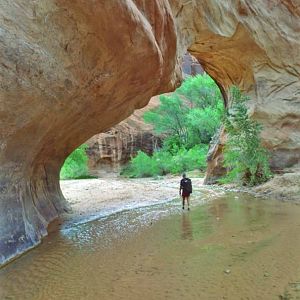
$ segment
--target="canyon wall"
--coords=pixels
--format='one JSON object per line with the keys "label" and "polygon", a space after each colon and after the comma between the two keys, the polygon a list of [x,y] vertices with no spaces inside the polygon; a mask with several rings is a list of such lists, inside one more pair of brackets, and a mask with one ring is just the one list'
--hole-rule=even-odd
{"label": "canyon wall", "polygon": [[0,194],[0,264],[22,253],[40,242],[42,237],[47,234],[47,224],[69,209],[59,188],[59,170],[65,158],[77,147],[98,132],[104,131],[126,118],[136,109],[145,106],[152,96],[173,90],[180,80],[180,69],[177,65],[176,30],[171,9],[166,1],[119,1],[45,0],[36,1],[18,0],[12,1],[4,0],[0,4],[0,79]]}
{"label": "canyon wall", "polygon": [[266,1],[234,0],[190,0],[138,0],[116,1],[50,0],[31,1],[23,0],[2,0],[0,6],[0,188],[0,265],[39,243],[46,234],[48,224],[68,209],[59,187],[59,170],[64,160],[74,149],[96,133],[107,130],[127,117],[136,109],[145,106],[152,96],[173,90],[181,80],[181,60],[187,49],[199,60],[204,69],[216,80],[222,91],[227,105],[226,91],[231,84],[237,84],[252,97],[251,110],[252,116],[264,124],[263,138],[265,145],[272,151],[272,167],[281,169],[296,167],[300,158],[300,85],[299,81],[300,65],[299,37],[300,27],[300,7],[295,0],[270,0]]}

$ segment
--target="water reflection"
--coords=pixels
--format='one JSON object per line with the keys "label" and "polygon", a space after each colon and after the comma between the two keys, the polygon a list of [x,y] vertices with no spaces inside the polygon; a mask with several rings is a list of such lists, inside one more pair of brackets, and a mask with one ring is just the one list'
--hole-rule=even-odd
{"label": "water reflection", "polygon": [[[109,300],[124,299],[136,300],[169,299],[176,300],[187,299],[275,299],[282,291],[282,287],[288,282],[298,282],[300,260],[299,207],[276,202],[263,202],[251,197],[230,194],[205,205],[193,206],[192,211],[183,211],[175,202],[151,207],[126,211],[92,222],[72,227],[53,234],[43,240],[42,245],[33,250],[15,262],[0,270],[0,299],[42,300],[73,299]],[[230,274],[224,273],[227,268],[231,270]]]}
{"label": "water reflection", "polygon": [[193,232],[192,227],[191,218],[189,213],[182,213],[181,226],[181,238],[184,240],[193,240]]}
{"label": "water reflection", "polygon": [[228,210],[228,206],[227,202],[215,202],[213,203],[212,203],[209,209],[209,211],[217,220],[222,219],[223,219],[225,214]]}
{"label": "water reflection", "polygon": [[255,204],[249,203],[249,204],[244,206],[245,216],[246,222],[247,220],[248,225],[250,225],[253,223],[261,222],[265,220],[266,218],[266,213],[264,205],[264,203],[260,202],[253,203]]}

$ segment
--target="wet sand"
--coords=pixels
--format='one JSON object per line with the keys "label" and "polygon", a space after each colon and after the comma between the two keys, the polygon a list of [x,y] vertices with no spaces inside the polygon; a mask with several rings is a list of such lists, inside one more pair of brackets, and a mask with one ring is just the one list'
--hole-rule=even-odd
{"label": "wet sand", "polygon": [[[164,177],[160,179],[142,178],[144,179],[127,179],[107,178],[76,180],[69,180],[61,181],[61,189],[71,208],[70,212],[64,216],[64,220],[69,220],[81,222],[87,220],[94,219],[100,216],[110,215],[112,213],[128,209],[157,204],[169,201],[176,198],[179,199],[179,182],[181,178],[172,176],[173,177]],[[207,190],[208,187],[203,186],[203,178],[192,178],[194,192],[193,194],[199,196],[199,192]]]}
{"label": "wet sand", "polygon": [[211,201],[211,194],[206,190],[201,190],[194,197],[191,211],[182,211],[179,200],[116,213],[88,223],[69,227],[52,234],[44,240],[43,244],[11,264],[0,270],[0,299],[50,299],[146,299],[234,299],[300,299],[300,206],[293,204],[255,198],[249,195],[219,192],[213,196],[215,201]]}

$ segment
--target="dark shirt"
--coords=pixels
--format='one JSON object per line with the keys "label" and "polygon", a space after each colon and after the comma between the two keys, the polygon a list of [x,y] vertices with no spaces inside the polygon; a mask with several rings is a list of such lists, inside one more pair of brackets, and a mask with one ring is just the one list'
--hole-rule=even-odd
{"label": "dark shirt", "polygon": [[186,190],[187,184],[190,180],[190,182],[192,181],[188,178],[182,178],[180,182],[180,189],[184,190],[182,191],[184,192],[191,193],[191,191],[188,191]]}

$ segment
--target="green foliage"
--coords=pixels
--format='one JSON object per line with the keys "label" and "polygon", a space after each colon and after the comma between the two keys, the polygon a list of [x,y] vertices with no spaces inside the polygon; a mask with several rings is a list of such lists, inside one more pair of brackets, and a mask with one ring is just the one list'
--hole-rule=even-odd
{"label": "green foliage", "polygon": [[145,113],[144,118],[146,122],[152,124],[156,132],[166,136],[165,146],[172,152],[174,144],[179,148],[185,148],[189,149],[198,144],[208,144],[217,129],[221,123],[222,116],[224,112],[224,106],[221,93],[212,78],[207,75],[199,75],[194,77],[188,77],[183,83],[175,92],[168,96],[164,95],[160,96],[160,106],[153,110]]}
{"label": "green foliage", "polygon": [[87,145],[83,144],[72,152],[67,158],[64,163],[63,167],[61,169],[60,174],[60,178],[63,179],[72,179],[89,178],[87,164],[88,159],[86,153],[86,151]]}
{"label": "green foliage", "polygon": [[153,125],[156,132],[164,136],[163,148],[156,152],[151,157],[140,151],[123,172],[123,174],[132,177],[146,177],[164,175],[169,173],[176,174],[186,171],[197,169],[204,170],[206,167],[206,156],[209,143],[216,130],[220,127],[222,116],[224,112],[224,106],[222,96],[215,82],[207,75],[193,77],[188,77],[178,89],[170,95],[164,95],[160,96],[160,105],[155,109],[144,114],[144,120]]}
{"label": "green foliage", "polygon": [[207,107],[216,107],[218,103],[223,101],[220,91],[218,87],[212,78],[209,75],[205,74],[203,75],[199,75],[192,77],[188,77],[183,83],[175,92],[184,97],[189,103],[190,107],[195,108],[197,107],[203,109]]}
{"label": "green foliage", "polygon": [[131,177],[149,177],[154,176],[165,175],[169,173],[176,174],[186,171],[197,169],[204,170],[206,167],[206,157],[208,146],[206,145],[197,145],[190,149],[186,149],[182,148],[177,150],[176,154],[173,154],[163,149],[155,152],[152,157],[143,152],[139,151],[136,157],[132,159],[127,168],[123,170],[123,175]]}
{"label": "green foliage", "polygon": [[224,165],[230,170],[222,182],[237,182],[246,185],[255,185],[264,182],[269,178],[271,174],[269,166],[269,157],[266,149],[261,145],[260,133],[263,127],[257,122],[249,118],[246,103],[250,99],[243,95],[238,88],[234,87],[231,90],[231,108],[227,110],[224,120],[225,129],[228,135],[228,139],[224,149]]}
{"label": "green foliage", "polygon": [[159,174],[159,169],[156,161],[142,151],[138,151],[138,153],[136,157],[132,159],[129,166],[124,172],[124,174],[129,176],[130,177],[150,177]]}
{"label": "green foliage", "polygon": [[203,143],[208,144],[218,128],[220,127],[221,120],[223,113],[224,108],[224,104],[220,101],[213,107],[209,106],[202,109],[198,108],[191,109],[187,115],[186,119],[187,119],[186,125],[189,129],[189,140],[187,144],[188,146],[192,146],[199,143]]}

